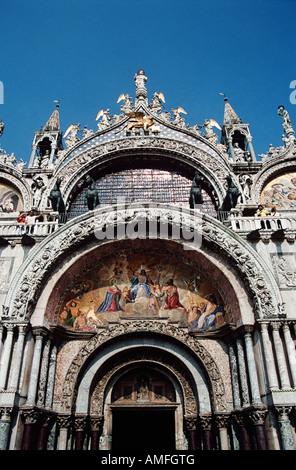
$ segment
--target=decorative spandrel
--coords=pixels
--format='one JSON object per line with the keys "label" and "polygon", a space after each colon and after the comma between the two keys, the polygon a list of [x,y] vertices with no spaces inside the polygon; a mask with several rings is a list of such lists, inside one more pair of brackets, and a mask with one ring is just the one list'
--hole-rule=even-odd
{"label": "decorative spandrel", "polygon": [[178,322],[194,330],[204,332],[218,328],[231,321],[231,317],[224,294],[203,274],[193,267],[165,255],[149,253],[137,253],[133,254],[123,254],[105,259],[101,264],[94,267],[65,289],[65,296],[62,301],[57,317],[57,324],[76,331],[91,331],[99,327],[107,326],[109,322],[117,322],[121,319],[135,319],[160,318]]}

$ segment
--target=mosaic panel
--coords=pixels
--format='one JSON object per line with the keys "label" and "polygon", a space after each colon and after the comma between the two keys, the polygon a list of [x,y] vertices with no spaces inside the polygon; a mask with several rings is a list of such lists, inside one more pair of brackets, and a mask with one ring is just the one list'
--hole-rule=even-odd
{"label": "mosaic panel", "polygon": [[152,317],[176,319],[193,329],[204,331],[215,329],[226,324],[231,320],[224,294],[213,283],[194,267],[160,254],[138,253],[134,255],[126,253],[120,257],[109,258],[86,273],[65,289],[65,296],[61,301],[59,310],[57,314],[57,323],[65,327],[79,331],[91,330],[99,326],[103,326],[110,321],[117,321],[121,318],[128,318],[135,319]]}

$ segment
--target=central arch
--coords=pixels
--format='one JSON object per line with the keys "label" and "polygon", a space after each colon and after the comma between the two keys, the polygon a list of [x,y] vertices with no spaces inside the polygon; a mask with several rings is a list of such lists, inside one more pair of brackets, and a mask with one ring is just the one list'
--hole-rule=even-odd
{"label": "central arch", "polygon": [[[159,420],[162,416],[170,422],[174,433],[174,449],[187,449],[190,434],[186,426],[189,420],[196,422],[199,415],[206,415],[215,412],[224,414],[227,410],[227,400],[231,400],[225,391],[224,383],[218,368],[210,354],[200,343],[178,328],[154,322],[144,322],[135,333],[134,327],[131,323],[113,326],[104,339],[97,337],[92,338],[80,351],[69,368],[64,384],[60,410],[62,414],[72,414],[78,417],[90,416],[90,420],[99,419],[102,423],[101,449],[112,449],[113,424],[120,412],[124,413],[128,408],[145,417],[148,410],[152,411],[155,419]],[[163,394],[161,400],[153,400],[152,396],[155,391],[150,383],[149,400],[136,400],[130,401],[118,400],[118,384],[129,374],[133,374],[140,370],[142,375],[155,375],[170,387],[169,392]]]}

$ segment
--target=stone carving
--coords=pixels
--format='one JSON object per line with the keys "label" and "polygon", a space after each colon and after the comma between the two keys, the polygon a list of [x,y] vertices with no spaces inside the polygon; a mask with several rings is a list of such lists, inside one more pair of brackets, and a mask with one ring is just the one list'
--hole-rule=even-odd
{"label": "stone carving", "polygon": [[108,108],[106,111],[100,110],[98,114],[97,115],[96,120],[98,120],[101,118],[102,118],[98,123],[97,125],[98,131],[102,131],[109,127],[111,124],[111,119],[109,115],[110,110]]}
{"label": "stone carving", "polygon": [[[192,381],[187,372],[178,362],[165,354],[163,352],[155,351],[149,353],[141,351],[135,351],[121,356],[112,362],[112,367],[103,367],[99,378],[90,400],[91,403],[90,408],[90,414],[103,414],[104,399],[106,387],[111,378],[124,366],[132,365],[138,362],[146,362],[158,364],[161,363],[164,367],[168,369],[181,385],[184,397],[184,407],[189,418],[197,415],[197,404],[194,392],[194,387]],[[69,391],[69,386],[65,388]]]}
{"label": "stone carving", "polygon": [[247,174],[243,174],[239,175],[239,181],[243,191],[243,194],[246,200],[249,200],[251,197],[251,190],[253,179],[251,175]]}
{"label": "stone carving", "polygon": [[121,111],[125,114],[134,110],[134,107],[131,98],[128,94],[121,94],[118,99],[117,102],[118,103],[122,101],[124,101],[124,102],[121,106]]}
{"label": "stone carving", "polygon": [[280,105],[278,108],[278,113],[281,117],[283,121],[283,126],[284,132],[286,136],[293,135],[294,135],[294,131],[288,111],[286,110],[285,109],[283,105]]}
{"label": "stone carving", "polygon": [[236,142],[233,147],[233,151],[235,156],[235,161],[238,162],[244,162],[245,160],[245,153],[239,146],[237,142]]}
{"label": "stone carving", "polygon": [[45,184],[41,176],[35,176],[33,179],[32,185],[31,186],[33,198],[32,203],[33,201],[33,207],[37,209],[39,207],[41,199],[43,192],[45,189]]}
{"label": "stone carving", "polygon": [[294,255],[287,255],[280,258],[276,258],[275,262],[276,264],[278,274],[279,278],[280,286],[285,287],[296,287],[296,276],[295,259]]}
{"label": "stone carving", "polygon": [[76,124],[78,125],[71,124],[66,131],[63,137],[65,139],[66,139],[65,142],[68,149],[69,149],[75,146],[80,140],[78,136],[77,135],[79,131],[80,133],[80,123]]}
{"label": "stone carving", "polygon": [[213,125],[211,121],[211,120],[206,119],[204,122],[203,127],[205,128],[206,134],[203,135],[203,137],[207,139],[211,144],[216,145],[218,141],[218,136],[213,130]]}
{"label": "stone carving", "polygon": [[149,105],[149,106],[152,111],[153,112],[157,113],[161,111],[163,107],[163,103],[161,102],[165,102],[164,94],[155,92],[153,96],[152,102]]}
{"label": "stone carving", "polygon": [[183,114],[187,114],[187,113],[183,108],[178,106],[176,109],[172,109],[174,120],[172,121],[172,125],[173,124],[180,128],[185,128],[185,119],[181,116],[181,112]]}
{"label": "stone carving", "polygon": [[[109,330],[104,330],[99,334],[93,337],[79,352],[72,362],[68,370],[65,380],[61,402],[61,412],[65,413],[72,409],[78,375],[88,357],[100,346],[110,339],[123,335],[137,331],[146,332],[153,332],[171,336],[189,347],[196,355],[203,365],[211,382],[215,412],[227,412],[227,405],[225,399],[225,391],[223,381],[216,364],[212,357],[196,338],[193,337],[183,330],[172,325],[166,325],[162,323],[154,321],[139,321],[135,322],[109,326]],[[98,392],[101,396],[102,384],[99,383],[100,389]],[[191,404],[190,408],[194,414],[195,410]],[[97,398],[96,403],[99,403]]]}

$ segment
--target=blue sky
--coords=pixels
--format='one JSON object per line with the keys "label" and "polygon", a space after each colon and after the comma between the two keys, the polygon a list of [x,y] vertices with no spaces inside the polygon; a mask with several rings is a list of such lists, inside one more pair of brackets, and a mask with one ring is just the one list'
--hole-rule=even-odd
{"label": "blue sky", "polygon": [[2,148],[27,162],[30,156],[34,132],[45,124],[55,107],[54,99],[59,99],[61,127],[64,132],[72,122],[96,130],[96,115],[99,110],[109,108],[112,115],[121,112],[116,100],[122,92],[135,96],[134,74],[141,68],[146,71],[148,98],[156,91],[164,93],[167,111],[180,105],[187,111],[186,122],[191,125],[203,123],[206,118],[213,118],[221,124],[223,120],[224,102],[220,92],[224,92],[240,118],[250,124],[256,155],[267,152],[270,143],[276,146],[282,145],[282,120],[277,114],[278,105],[283,104],[289,112],[296,130],[296,104],[290,103],[290,83],[295,80],[296,0],[145,0],[1,0],[1,31],[0,80],[4,86],[4,103],[0,105],[0,115],[6,126],[0,142]]}

